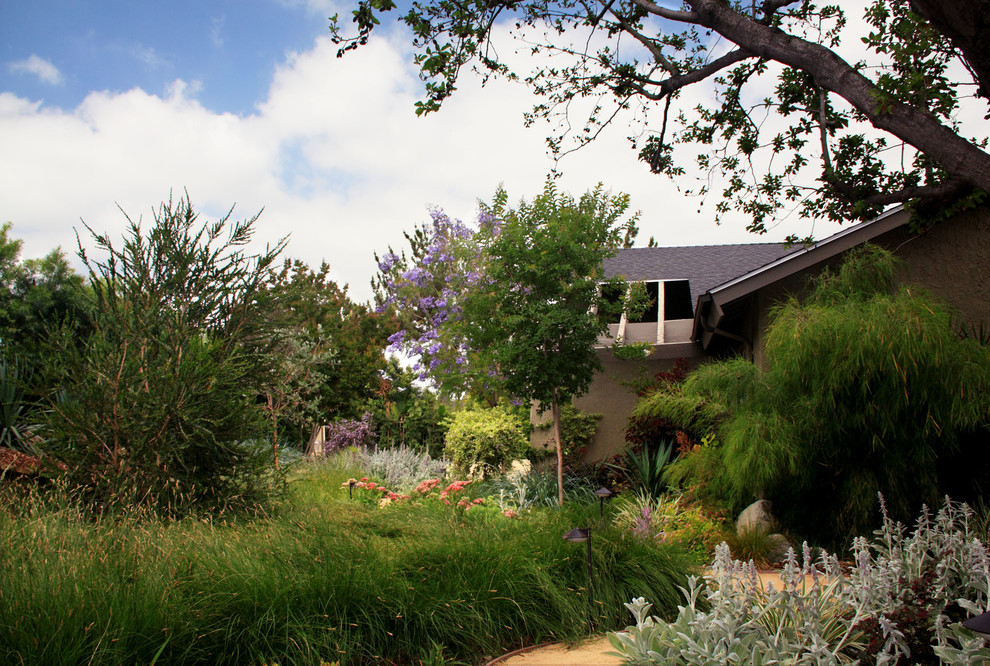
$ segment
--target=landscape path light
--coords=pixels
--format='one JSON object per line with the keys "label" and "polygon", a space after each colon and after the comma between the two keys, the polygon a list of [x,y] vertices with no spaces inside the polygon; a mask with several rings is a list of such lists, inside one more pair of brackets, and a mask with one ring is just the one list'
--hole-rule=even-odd
{"label": "landscape path light", "polygon": [[961,622],[963,626],[977,634],[986,641],[990,638],[990,612],[986,612]]}
{"label": "landscape path light", "polygon": [[353,500],[353,489],[356,483],[356,479],[350,479],[348,484],[349,494],[349,500]]}
{"label": "landscape path light", "polygon": [[601,486],[595,493],[598,498],[600,502],[600,518],[603,522],[604,518],[604,501],[609,498],[613,496],[615,493],[607,488]]}
{"label": "landscape path light", "polygon": [[588,575],[589,617],[589,625],[592,624],[591,613],[592,613],[593,595],[592,544],[592,531],[590,527],[584,528],[575,528],[563,535],[563,539],[571,543],[587,543],[587,549],[586,551]]}

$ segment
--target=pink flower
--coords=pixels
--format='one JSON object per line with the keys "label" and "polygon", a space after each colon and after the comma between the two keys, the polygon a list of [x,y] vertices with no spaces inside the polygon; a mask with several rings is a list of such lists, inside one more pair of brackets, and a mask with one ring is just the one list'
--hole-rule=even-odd
{"label": "pink flower", "polygon": [[480,505],[484,503],[484,499],[482,498],[477,498],[473,500],[473,504],[478,505]]}
{"label": "pink flower", "polygon": [[514,518],[518,517],[518,513],[515,511],[511,509],[507,509],[502,511],[502,513],[505,517],[510,518]]}
{"label": "pink flower", "polygon": [[369,481],[368,477],[362,477],[360,480],[360,481],[365,482]]}

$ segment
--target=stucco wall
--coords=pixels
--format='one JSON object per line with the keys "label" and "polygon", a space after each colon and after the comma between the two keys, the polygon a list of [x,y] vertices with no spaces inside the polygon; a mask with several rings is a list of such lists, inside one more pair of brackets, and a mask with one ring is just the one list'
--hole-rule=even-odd
{"label": "stucco wall", "polygon": [[884,244],[905,262],[898,274],[899,282],[920,285],[947,303],[957,312],[960,321],[972,326],[982,325],[990,331],[990,207],[981,207],[967,212],[935,226],[922,235],[912,235],[906,229],[893,232],[883,239]]}
{"label": "stucco wall", "polygon": [[[636,401],[636,393],[630,382],[636,378],[648,379],[659,372],[672,369],[677,358],[685,358],[693,367],[702,360],[700,346],[692,344],[657,346],[651,356],[641,361],[631,361],[616,359],[608,349],[599,349],[598,354],[604,369],[594,380],[588,392],[574,401],[574,405],[580,410],[602,414],[595,437],[585,454],[585,460],[597,460],[617,454],[625,447],[625,427]],[[552,429],[534,429],[531,439],[532,446],[544,447],[552,440]],[[549,410],[539,417],[535,405],[532,412],[533,423],[542,423],[550,418]]]}

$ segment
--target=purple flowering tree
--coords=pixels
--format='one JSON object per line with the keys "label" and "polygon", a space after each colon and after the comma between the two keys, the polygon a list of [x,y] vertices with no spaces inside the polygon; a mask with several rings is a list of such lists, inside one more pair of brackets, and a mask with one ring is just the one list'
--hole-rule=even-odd
{"label": "purple flowering tree", "polygon": [[475,231],[435,210],[431,222],[407,235],[411,256],[390,251],[379,262],[380,273],[374,281],[380,308],[393,310],[402,328],[390,339],[391,349],[415,356],[421,379],[430,379],[439,389],[450,394],[470,393],[493,403],[502,396],[530,402],[552,412],[557,445],[559,500],[563,505],[562,476],[561,406],[586,391],[601,364],[594,348],[599,336],[607,332],[609,317],[598,317],[617,306],[604,297],[600,285],[607,281],[621,291],[624,282],[604,279],[603,260],[635,237],[637,216],[626,217],[629,195],[612,196],[600,186],[577,199],[558,192],[551,181],[534,201],[509,208],[507,192],[499,189],[491,205],[483,206]]}
{"label": "purple flowering tree", "polygon": [[[477,241],[477,230],[447,216],[440,208],[431,212],[431,221],[404,235],[409,243],[409,253],[398,254],[390,247],[383,257],[375,256],[380,271],[372,282],[379,312],[390,311],[395,315],[400,328],[389,338],[389,351],[403,353],[414,360],[413,369],[421,381],[429,381],[441,392],[451,395],[469,394],[490,402],[496,401],[499,390],[498,377],[487,354],[471,347],[464,325],[462,304],[472,291],[487,286],[486,254]],[[495,225],[489,216],[481,215],[477,226],[490,234]]]}

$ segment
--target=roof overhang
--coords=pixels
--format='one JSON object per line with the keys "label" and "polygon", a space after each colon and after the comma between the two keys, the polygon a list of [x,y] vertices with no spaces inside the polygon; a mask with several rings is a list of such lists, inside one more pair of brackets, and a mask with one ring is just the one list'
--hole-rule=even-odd
{"label": "roof overhang", "polygon": [[714,338],[722,333],[719,329],[729,305],[749,296],[757,291],[869,241],[906,224],[910,216],[903,206],[899,206],[870,221],[855,224],[827,238],[799,249],[760,268],[733,279],[709,290],[698,297],[691,339],[699,341],[706,350]]}

